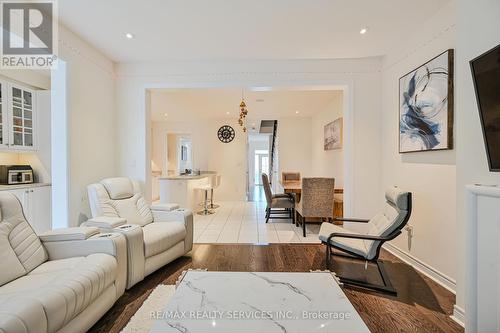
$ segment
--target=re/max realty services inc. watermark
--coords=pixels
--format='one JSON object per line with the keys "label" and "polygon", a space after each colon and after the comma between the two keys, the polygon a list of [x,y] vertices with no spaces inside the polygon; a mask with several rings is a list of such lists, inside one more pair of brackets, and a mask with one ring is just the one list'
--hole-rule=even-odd
{"label": "re/max realty services inc. watermark", "polygon": [[1,35],[0,52],[0,68],[5,69],[54,69],[57,63],[58,30],[57,17],[57,5],[56,0],[26,0],[22,1],[8,0],[0,0]]}

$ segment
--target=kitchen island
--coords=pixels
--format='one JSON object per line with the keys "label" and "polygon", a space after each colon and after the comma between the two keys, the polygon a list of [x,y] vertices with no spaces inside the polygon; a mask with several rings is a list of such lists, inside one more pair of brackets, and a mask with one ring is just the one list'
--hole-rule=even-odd
{"label": "kitchen island", "polygon": [[214,172],[205,172],[198,175],[194,174],[186,175],[178,175],[162,177],[159,178],[160,203],[176,203],[183,207],[191,209],[195,211],[199,209],[197,206],[203,199],[201,191],[197,191],[196,188],[205,185],[210,184],[211,178],[217,174]]}

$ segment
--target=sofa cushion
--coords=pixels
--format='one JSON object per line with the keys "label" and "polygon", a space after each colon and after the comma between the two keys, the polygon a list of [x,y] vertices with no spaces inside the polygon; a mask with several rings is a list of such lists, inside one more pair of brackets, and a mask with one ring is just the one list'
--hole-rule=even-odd
{"label": "sofa cushion", "polygon": [[[388,236],[401,225],[408,211],[399,210],[395,208],[392,204],[386,203],[384,207],[383,212],[378,214],[371,219],[368,224],[368,230],[367,234],[374,236]],[[379,245],[380,241],[371,241],[367,240],[365,242],[369,255],[370,259],[374,257],[376,253],[377,246]]]}
{"label": "sofa cushion", "polygon": [[47,333],[47,319],[43,307],[40,303],[29,301],[15,295],[8,297],[0,297],[0,332],[32,333]]}
{"label": "sofa cushion", "polygon": [[[350,251],[362,256],[365,256],[367,252],[365,241],[360,239],[346,238],[336,237],[332,239],[331,244],[337,246],[342,249]],[[327,242],[330,234],[335,233],[342,233],[357,234],[357,233],[345,229],[339,226],[329,223],[322,223],[320,228],[319,237],[322,242]]]}
{"label": "sofa cushion", "polygon": [[111,201],[111,205],[113,206],[116,211],[118,216],[126,219],[126,224],[135,224],[143,226],[153,222],[153,216],[149,207],[142,195],[136,193],[133,197],[126,199],[121,200]]}
{"label": "sofa cushion", "polygon": [[47,260],[47,256],[46,252],[37,236],[29,224],[25,220],[21,205],[18,199],[13,194],[6,192],[0,192],[0,198],[2,217],[0,224],[0,252],[2,255],[2,266],[9,269],[0,269],[0,286],[26,274]]}
{"label": "sofa cushion", "polygon": [[186,230],[183,222],[154,222],[156,223],[151,223],[143,227],[145,254],[146,258],[159,254],[169,249],[181,241],[183,241],[186,235]]}
{"label": "sofa cushion", "polygon": [[400,189],[396,187],[392,187],[387,190],[386,191],[385,195],[387,202],[388,202],[395,206],[397,209],[402,210],[408,210],[408,198],[409,192],[403,191]]}
{"label": "sofa cushion", "polygon": [[115,178],[108,178],[101,181],[101,183],[106,189],[109,195],[112,200],[118,200],[130,198],[134,195],[134,187],[132,182],[129,178],[123,177],[119,177]]}
{"label": "sofa cushion", "polygon": [[102,294],[104,290],[114,282],[118,270],[116,260],[113,256],[98,253],[84,257],[79,257],[50,261],[39,266],[28,274],[13,281],[0,288],[0,302],[5,299],[13,297],[42,305],[47,318],[48,332],[55,332],[73,319]]}

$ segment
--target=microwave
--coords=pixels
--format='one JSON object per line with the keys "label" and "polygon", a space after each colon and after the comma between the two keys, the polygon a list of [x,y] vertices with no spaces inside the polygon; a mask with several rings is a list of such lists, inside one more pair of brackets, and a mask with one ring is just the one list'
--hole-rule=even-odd
{"label": "microwave", "polygon": [[0,184],[8,185],[25,184],[34,183],[34,176],[32,167],[28,165],[0,165]]}

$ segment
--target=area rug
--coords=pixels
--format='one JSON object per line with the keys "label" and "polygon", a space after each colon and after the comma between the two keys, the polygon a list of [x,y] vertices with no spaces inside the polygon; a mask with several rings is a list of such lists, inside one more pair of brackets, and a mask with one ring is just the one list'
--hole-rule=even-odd
{"label": "area rug", "polygon": [[143,304],[130,320],[123,330],[120,332],[125,333],[137,333],[150,332],[155,320],[151,318],[151,313],[163,308],[168,302],[175,292],[175,285],[158,285],[144,302]]}

